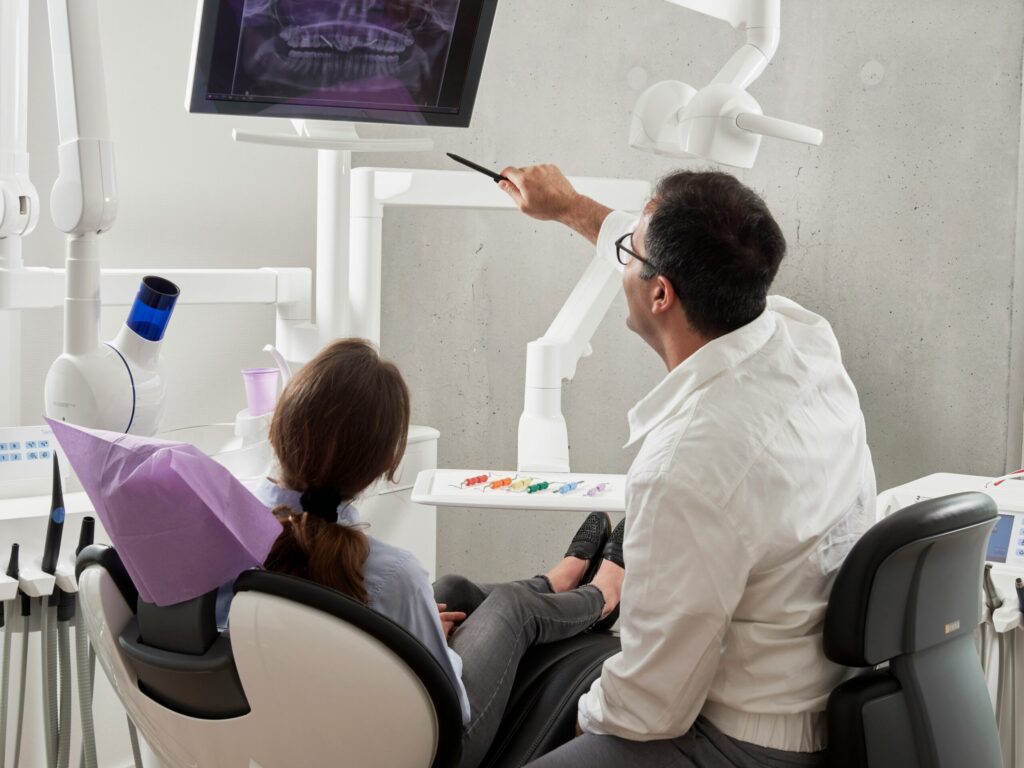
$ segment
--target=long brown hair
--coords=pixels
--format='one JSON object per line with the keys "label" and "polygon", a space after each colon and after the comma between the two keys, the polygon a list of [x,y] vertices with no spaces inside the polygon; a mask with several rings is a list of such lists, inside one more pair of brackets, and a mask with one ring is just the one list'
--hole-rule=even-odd
{"label": "long brown hair", "polygon": [[[371,343],[360,339],[342,339],[329,344],[290,381],[276,406],[269,437],[280,466],[279,482],[291,490],[333,492],[347,503],[383,475],[393,482],[405,451],[410,411],[409,391],[396,366],[380,357]],[[264,563],[267,569],[299,576],[332,587],[364,603],[369,602],[361,570],[369,552],[369,542],[362,530],[329,522],[314,515],[282,505],[274,510],[285,527]]]}

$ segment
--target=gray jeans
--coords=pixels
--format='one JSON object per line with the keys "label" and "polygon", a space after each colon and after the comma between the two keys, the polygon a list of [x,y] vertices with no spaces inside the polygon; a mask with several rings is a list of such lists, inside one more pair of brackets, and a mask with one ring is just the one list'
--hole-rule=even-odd
{"label": "gray jeans", "polygon": [[470,701],[471,719],[466,726],[463,741],[463,754],[459,768],[477,768],[489,749],[503,717],[520,660],[531,646],[569,638],[590,628],[600,616],[604,603],[602,593],[590,584],[564,593],[554,593],[546,577],[540,576],[521,581],[492,585],[479,585],[459,575],[442,576],[433,586],[436,602],[447,604],[448,611],[465,611],[469,616],[452,634],[448,645],[461,656],[463,664],[462,679]]}
{"label": "gray jeans", "polygon": [[687,733],[676,739],[639,742],[611,736],[583,735],[529,764],[528,768],[659,768],[824,768],[826,761],[825,753],[795,753],[766,748],[735,740],[723,734],[705,718],[699,717]]}

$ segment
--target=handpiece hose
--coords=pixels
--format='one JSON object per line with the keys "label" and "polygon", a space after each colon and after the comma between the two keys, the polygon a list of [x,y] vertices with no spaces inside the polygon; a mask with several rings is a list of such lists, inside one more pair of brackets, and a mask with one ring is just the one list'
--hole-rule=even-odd
{"label": "handpiece hose", "polygon": [[[79,612],[75,635],[76,662],[78,675],[78,685],[79,707],[82,726],[82,746],[80,764],[84,768],[98,768],[92,707],[94,662],[95,657],[91,652],[83,615]],[[76,556],[94,542],[94,517],[85,517],[82,522]]]}
{"label": "handpiece hose", "polygon": [[[59,602],[59,590],[55,589],[48,600],[41,600],[41,637],[44,731],[46,761],[48,768],[57,768],[59,733],[58,666],[57,614]],[[41,569],[48,574],[55,574],[59,554],[65,515],[58,458],[54,451],[53,462],[53,481],[50,513],[47,526]]]}
{"label": "handpiece hose", "polygon": [[[8,620],[5,624],[4,606],[0,603],[0,624],[4,629],[4,644],[2,660],[0,664],[0,768],[6,768],[7,739],[9,704],[10,672],[11,646],[13,639],[13,622]],[[6,571],[6,575],[11,578],[17,579],[20,570],[19,565],[19,546],[16,542],[12,547],[9,561]]]}

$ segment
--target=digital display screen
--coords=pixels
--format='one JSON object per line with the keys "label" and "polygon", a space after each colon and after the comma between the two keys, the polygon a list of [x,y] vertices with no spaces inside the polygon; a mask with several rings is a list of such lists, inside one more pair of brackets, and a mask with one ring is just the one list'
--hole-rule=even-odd
{"label": "digital display screen", "polygon": [[495,0],[204,0],[197,43],[190,111],[416,124],[468,125],[493,18]]}
{"label": "digital display screen", "polygon": [[1009,552],[1014,522],[1014,515],[1000,514],[990,538],[986,555],[986,561],[1006,564]]}

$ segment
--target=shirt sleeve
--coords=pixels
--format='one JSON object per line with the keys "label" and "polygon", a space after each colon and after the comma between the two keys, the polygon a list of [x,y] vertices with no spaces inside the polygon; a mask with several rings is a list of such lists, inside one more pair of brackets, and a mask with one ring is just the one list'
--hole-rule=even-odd
{"label": "shirt sleeve", "polygon": [[631,232],[636,226],[638,218],[635,214],[619,211],[613,211],[605,219],[600,230],[597,242],[597,253],[620,272],[625,268],[618,260],[615,245],[615,241],[627,232]]}
{"label": "shirt sleeve", "polygon": [[719,665],[722,641],[733,613],[742,596],[751,565],[747,551],[722,511],[695,489],[688,488],[661,473],[646,473],[630,478],[627,488],[624,554],[626,573],[621,598],[620,630],[621,652],[606,661],[600,677],[578,703],[580,728],[591,733],[641,741],[680,737],[692,726],[702,708]]}
{"label": "shirt sleeve", "polygon": [[450,679],[458,695],[461,707],[463,725],[468,724],[470,717],[469,699],[461,679],[462,667],[462,658],[448,647],[427,572],[411,553],[406,553],[408,557],[402,560],[392,573],[378,603],[379,611],[403,627],[426,647],[440,664]]}

